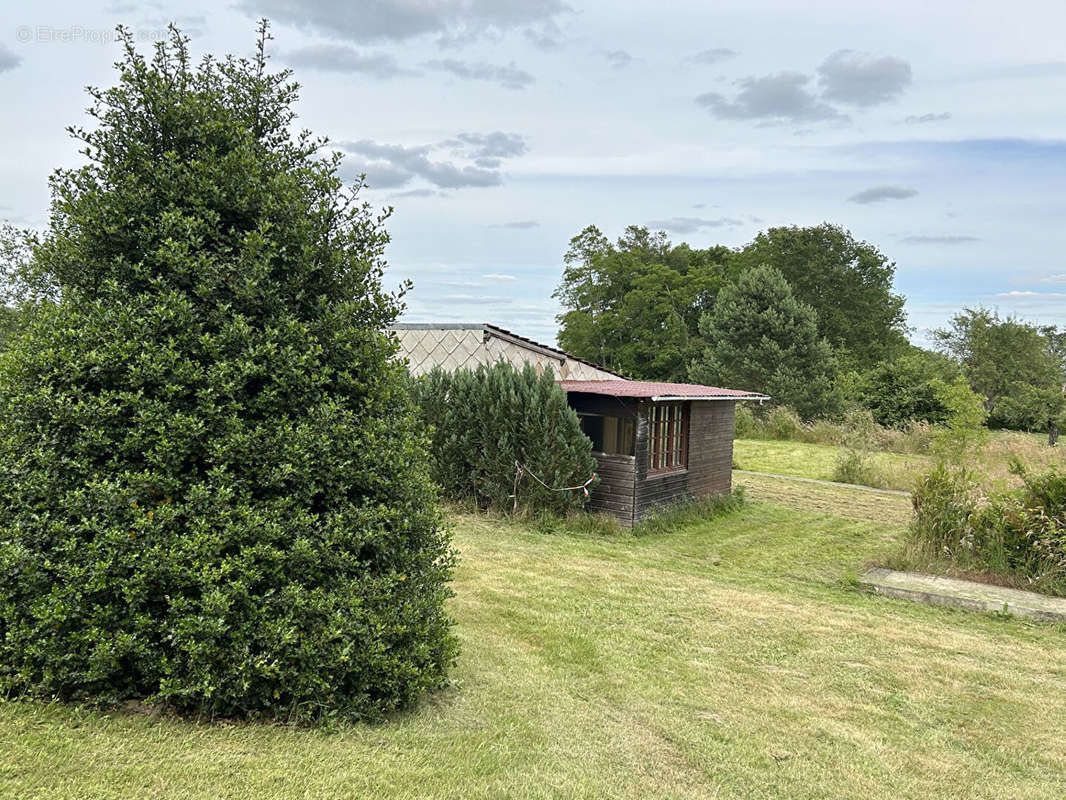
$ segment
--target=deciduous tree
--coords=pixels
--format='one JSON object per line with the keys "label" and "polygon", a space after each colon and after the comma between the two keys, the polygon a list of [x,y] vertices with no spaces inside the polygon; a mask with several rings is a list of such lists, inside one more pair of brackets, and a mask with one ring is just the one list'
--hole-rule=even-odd
{"label": "deciduous tree", "polygon": [[843,227],[826,223],[812,227],[775,227],[761,233],[734,256],[731,266],[733,274],[743,273],[764,265],[774,267],[785,277],[797,299],[815,309],[818,316],[819,335],[830,342],[845,368],[863,368],[891,357],[906,347],[904,298],[892,290],[896,265],[872,245],[857,240]]}
{"label": "deciduous tree", "polygon": [[721,246],[697,251],[684,244],[673,246],[662,232],[652,233],[640,226],[630,226],[614,246],[592,225],[571,240],[562,281],[554,295],[566,310],[557,318],[560,324],[559,345],[573,354],[635,378],[683,381],[689,360],[699,351],[698,325],[701,313],[710,308],[724,277],[724,264],[729,251]]}

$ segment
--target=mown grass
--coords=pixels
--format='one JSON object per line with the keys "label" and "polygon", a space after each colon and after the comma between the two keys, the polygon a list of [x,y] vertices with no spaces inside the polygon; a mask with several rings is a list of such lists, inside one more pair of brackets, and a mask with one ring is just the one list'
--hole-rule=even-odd
{"label": "mown grass", "polygon": [[456,517],[456,542],[463,555],[451,606],[463,646],[453,688],[385,724],[328,731],[202,723],[124,712],[102,713],[27,701],[0,702],[0,798],[700,797],[743,798],[1060,798],[1066,795],[1066,629],[883,599],[851,589],[851,576],[895,549],[904,526],[757,503],[711,521],[637,538],[536,532],[530,525],[470,515]]}
{"label": "mown grass", "polygon": [[908,525],[913,517],[913,506],[910,497],[835,486],[816,485],[806,482],[758,475],[734,473],[734,483],[744,487],[747,497],[754,500],[763,500],[798,509],[859,520],[865,520],[900,527]]}

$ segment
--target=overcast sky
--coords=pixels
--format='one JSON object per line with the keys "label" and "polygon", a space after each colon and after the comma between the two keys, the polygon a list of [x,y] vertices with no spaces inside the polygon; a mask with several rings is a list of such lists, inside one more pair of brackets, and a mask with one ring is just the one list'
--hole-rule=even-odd
{"label": "overcast sky", "polygon": [[896,0],[890,4],[843,0],[729,0],[641,3],[612,0],[243,0],[233,3],[90,1],[5,4],[0,9],[0,175],[0,217],[36,227],[46,222],[49,172],[79,162],[64,126],[83,120],[84,86],[113,84],[113,25],[125,22],[147,46],[172,19],[192,36],[197,51],[249,53],[258,16],[273,21],[275,64],[292,66],[302,86],[301,123],[348,153],[346,170],[369,174],[373,203],[393,206],[390,282],[412,278],[408,321],[492,322],[545,341],[554,340],[557,307],[552,298],[569,238],[591,223],[613,238],[633,223],[665,229],[676,243],[742,245],[767,226],[835,221],[894,259],[916,342],[964,305],[981,304],[1041,322],[1066,324],[1066,4],[1060,0]]}

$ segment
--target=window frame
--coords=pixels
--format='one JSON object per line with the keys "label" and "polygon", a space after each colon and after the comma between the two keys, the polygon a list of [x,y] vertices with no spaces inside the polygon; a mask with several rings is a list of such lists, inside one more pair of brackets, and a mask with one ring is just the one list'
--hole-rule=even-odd
{"label": "window frame", "polygon": [[652,403],[648,413],[648,476],[655,476],[683,472],[688,470],[689,404],[685,402]]}

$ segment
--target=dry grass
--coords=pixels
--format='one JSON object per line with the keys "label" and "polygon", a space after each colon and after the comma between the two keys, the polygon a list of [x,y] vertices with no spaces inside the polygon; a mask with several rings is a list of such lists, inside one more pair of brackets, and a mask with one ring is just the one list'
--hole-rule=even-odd
{"label": "dry grass", "polygon": [[457,519],[456,541],[463,558],[452,608],[463,645],[454,688],[384,725],[347,727],[331,732],[256,726],[209,725],[128,713],[103,714],[31,702],[0,702],[0,798],[457,798],[542,797],[899,798],[1048,798],[1066,797],[1066,629],[881,599],[850,589],[847,577],[895,548],[903,527],[759,503],[711,522],[642,538],[536,533],[527,525],[466,515]]}

